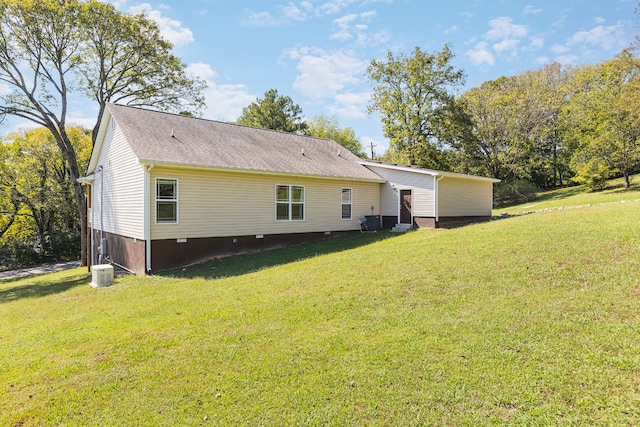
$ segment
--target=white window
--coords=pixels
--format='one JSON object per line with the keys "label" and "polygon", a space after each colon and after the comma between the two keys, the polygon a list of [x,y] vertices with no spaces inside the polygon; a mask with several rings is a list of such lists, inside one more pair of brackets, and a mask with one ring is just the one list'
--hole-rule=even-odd
{"label": "white window", "polygon": [[352,190],[349,188],[343,188],[341,192],[341,219],[352,219]]}
{"label": "white window", "polygon": [[177,179],[172,179],[156,178],[156,223],[178,223],[178,184]]}
{"label": "white window", "polygon": [[276,220],[281,221],[300,221],[304,220],[304,187],[300,186],[278,185],[276,187]]}

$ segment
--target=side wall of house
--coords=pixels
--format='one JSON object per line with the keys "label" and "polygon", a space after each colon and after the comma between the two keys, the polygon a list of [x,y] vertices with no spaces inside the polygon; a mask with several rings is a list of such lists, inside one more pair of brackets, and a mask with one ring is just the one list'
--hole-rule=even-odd
{"label": "side wall of house", "polygon": [[144,170],[131,149],[122,132],[113,119],[111,119],[106,133],[95,174],[92,196],[91,222],[95,231],[104,228],[104,231],[113,234],[138,239],[144,239],[144,214],[143,210],[144,188]]}
{"label": "side wall of house", "polygon": [[[283,175],[252,174],[248,173],[172,168],[156,165],[151,174],[150,184],[151,214],[151,240],[265,235],[360,230],[359,219],[371,213],[370,205],[379,206],[380,196],[380,183],[307,178]],[[276,185],[304,186],[304,221],[276,221]],[[176,179],[178,184],[178,223],[156,224],[156,178]],[[350,188],[352,195],[352,219],[341,219],[341,197],[343,188]]]}
{"label": "side wall of house", "polygon": [[380,211],[383,218],[399,217],[399,190],[408,189],[412,190],[412,216],[417,217],[428,218],[435,217],[435,192],[434,190],[435,178],[430,175],[406,171],[408,172],[391,169],[366,165],[373,171],[388,181],[382,185],[381,194],[381,207]]}
{"label": "side wall of house", "polygon": [[446,176],[438,182],[439,196],[438,203],[439,217],[489,217],[492,213],[493,183],[489,181]]}

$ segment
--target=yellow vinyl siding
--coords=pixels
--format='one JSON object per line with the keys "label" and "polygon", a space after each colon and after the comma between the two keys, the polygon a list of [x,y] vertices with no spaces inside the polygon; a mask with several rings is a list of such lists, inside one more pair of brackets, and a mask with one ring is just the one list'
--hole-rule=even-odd
{"label": "yellow vinyl siding", "polygon": [[[116,123],[112,118],[107,130],[95,175],[95,182],[93,187],[92,224],[94,229],[100,229],[102,221],[104,224],[104,231],[115,234],[134,238],[143,239],[144,219],[143,205],[144,193],[144,171]],[[98,172],[99,166],[102,166],[102,172]],[[104,192],[101,193],[102,187],[104,181]],[[101,200],[104,205],[101,213]]]}
{"label": "yellow vinyl siding", "polygon": [[[151,212],[151,239],[215,237],[357,230],[359,229],[358,219],[371,213],[370,206],[374,205],[378,209],[380,197],[380,184],[364,182],[283,176],[204,170],[194,170],[156,166],[151,173],[150,198],[153,202]],[[178,179],[178,224],[155,224],[155,177]],[[276,221],[276,185],[289,185],[305,187],[304,221]],[[353,189],[353,214],[351,220],[342,220],[341,215],[341,190],[346,187]]]}
{"label": "yellow vinyl siding", "polygon": [[439,206],[439,216],[443,217],[464,216],[490,216],[492,211],[492,200],[493,182],[487,181],[458,178],[446,176],[438,182]]}

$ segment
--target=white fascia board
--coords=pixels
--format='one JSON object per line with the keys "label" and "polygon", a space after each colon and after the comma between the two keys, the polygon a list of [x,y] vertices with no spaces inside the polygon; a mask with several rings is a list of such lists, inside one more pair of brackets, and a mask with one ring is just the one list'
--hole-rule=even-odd
{"label": "white fascia board", "polygon": [[364,166],[376,167],[395,170],[411,173],[425,174],[430,176],[439,177],[449,177],[453,178],[474,180],[487,181],[494,183],[500,182],[501,180],[493,178],[451,172],[447,172],[402,165],[398,165],[386,163],[382,163],[367,161],[358,162]]}
{"label": "white fascia board", "polygon": [[377,167],[381,168],[401,171],[405,172],[423,174],[431,176],[437,176],[441,173],[438,171],[414,167],[393,164],[387,163],[380,163],[368,161],[360,161],[359,163],[364,166]]}
{"label": "white fascia board", "polygon": [[95,172],[102,148],[107,129],[111,118],[111,113],[107,106],[104,111],[103,115],[101,119],[100,125],[95,144],[93,148],[88,167],[87,168],[86,175],[89,175]]}

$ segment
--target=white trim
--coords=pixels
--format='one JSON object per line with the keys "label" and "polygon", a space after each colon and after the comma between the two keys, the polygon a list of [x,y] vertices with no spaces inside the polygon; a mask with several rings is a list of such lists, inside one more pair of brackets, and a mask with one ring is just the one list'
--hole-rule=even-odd
{"label": "white trim", "polygon": [[[155,224],[163,225],[170,224],[179,224],[179,180],[176,178],[156,177],[154,183],[155,181],[155,189],[156,187],[154,204],[155,208]],[[164,202],[175,202],[175,206],[176,212],[175,217],[175,221],[158,221],[158,202]],[[158,199],[158,181],[160,180],[171,181],[175,181],[174,199]]]}
{"label": "white trim", "polygon": [[439,221],[439,181],[443,179],[445,177],[443,176],[439,176],[441,177],[437,177],[434,181],[434,209],[435,211],[434,214],[436,226]]}
{"label": "white trim", "polygon": [[151,271],[152,267],[151,256],[151,207],[150,194],[151,172],[155,166],[152,162],[150,165],[144,167],[145,171],[144,176],[144,198],[143,202],[144,220],[144,235],[145,243],[146,265],[146,271]]}
{"label": "white trim", "polygon": [[[341,220],[345,220],[345,221],[354,219],[353,218],[353,189],[349,187],[343,187],[341,188],[340,199],[340,214]],[[348,218],[343,217],[342,212],[342,208],[344,204],[347,204],[342,201],[342,197],[344,190],[349,190],[349,201],[348,206],[349,204],[350,208],[349,212],[350,214]]]}
{"label": "white trim", "polygon": [[401,171],[411,173],[423,174],[436,177],[441,176],[464,179],[487,181],[494,183],[500,182],[499,179],[492,178],[473,175],[441,171],[422,168],[416,166],[402,165],[378,162],[366,161],[358,161],[361,165],[369,167],[377,167],[381,168]]}
{"label": "white trim", "polygon": [[[305,186],[301,185],[287,184],[275,184],[275,208],[274,213],[276,222],[304,222],[306,219],[306,190]],[[293,194],[292,189],[295,187],[302,188],[302,202],[301,202],[303,211],[302,212],[303,216],[302,219],[292,219],[292,204],[300,204],[300,202],[294,202],[292,199]],[[279,204],[284,204],[287,203],[288,207],[288,219],[279,219],[277,209]],[[278,200],[278,187],[288,187],[288,201],[286,202]]]}
{"label": "white trim", "polygon": [[304,178],[309,178],[346,181],[363,182],[372,182],[383,183],[387,181],[383,178],[377,179],[343,176],[334,176],[307,174],[295,172],[279,171],[268,171],[246,168],[227,167],[192,164],[186,164],[164,161],[159,161],[151,159],[139,159],[140,164],[146,164],[153,163],[157,165],[179,169],[216,171],[244,173],[250,173],[260,175],[279,176],[283,177]]}
{"label": "white trim", "polygon": [[98,168],[98,163],[107,130],[110,123],[112,119],[112,116],[108,108],[105,108],[103,116],[101,119],[100,125],[96,139],[95,145],[92,150],[92,152],[89,163],[86,173],[89,175],[96,171],[97,166]]}

